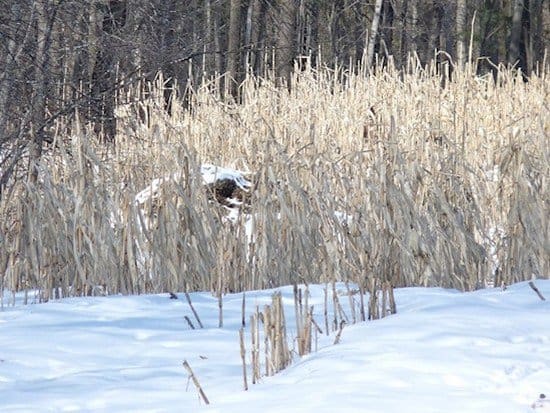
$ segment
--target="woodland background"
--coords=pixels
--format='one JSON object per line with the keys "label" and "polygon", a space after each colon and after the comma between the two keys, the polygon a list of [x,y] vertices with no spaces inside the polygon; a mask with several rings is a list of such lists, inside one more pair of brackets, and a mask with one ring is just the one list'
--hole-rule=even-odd
{"label": "woodland background", "polygon": [[[543,0],[192,0],[185,1],[166,0],[77,0],[2,0],[0,8],[0,148],[0,188],[5,187],[25,153],[33,159],[40,158],[44,145],[52,141],[52,127],[60,117],[78,117],[93,125],[105,141],[113,141],[116,133],[115,107],[125,100],[123,90],[143,80],[152,80],[162,71],[167,109],[174,91],[184,100],[188,88],[211,76],[221,76],[221,95],[238,97],[238,86],[248,72],[260,76],[269,74],[288,79],[293,68],[322,65],[351,69],[357,67],[370,68],[376,63],[403,68],[411,62],[424,65],[434,61],[451,69],[468,61],[475,62],[477,72],[496,71],[499,64],[515,66],[526,76],[539,68],[547,53],[550,23],[550,3]],[[144,89],[141,96],[131,95],[134,100],[148,97]]]}

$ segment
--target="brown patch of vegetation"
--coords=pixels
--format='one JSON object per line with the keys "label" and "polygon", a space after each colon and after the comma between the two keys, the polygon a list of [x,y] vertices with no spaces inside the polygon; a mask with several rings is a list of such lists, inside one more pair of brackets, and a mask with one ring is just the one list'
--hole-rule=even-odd
{"label": "brown patch of vegetation", "polygon": [[[550,274],[548,187],[549,165],[547,100],[548,74],[533,75],[527,83],[519,82],[512,71],[500,71],[497,82],[456,69],[442,88],[442,76],[433,66],[404,73],[380,68],[373,76],[311,69],[296,75],[291,93],[268,79],[247,78],[242,86],[242,105],[222,103],[210,86],[193,90],[193,111],[187,111],[175,100],[170,117],[162,109],[162,93],[152,93],[147,109],[150,114],[147,124],[136,121],[139,107],[130,105],[117,107],[117,146],[106,146],[85,126],[70,139],[70,151],[53,148],[44,156],[37,183],[18,181],[0,200],[0,287],[8,290],[39,289],[51,297],[94,293],[96,285],[105,293],[131,293],[197,290],[236,291],[305,282],[350,281],[366,292],[372,280],[398,287],[406,285],[441,286],[469,290],[489,285],[508,284]],[[254,189],[246,193],[230,182],[221,182],[208,189],[209,201],[199,170],[203,161],[226,166],[240,161],[255,173]],[[132,196],[148,186],[154,178],[176,174],[180,177],[158,193],[162,207],[156,213],[154,227],[143,226],[144,214]],[[249,215],[228,226],[210,201],[216,199],[227,206],[233,198],[243,202]],[[246,231],[240,220],[250,218]],[[69,130],[62,123],[56,130]]]}
{"label": "brown patch of vegetation", "polygon": [[208,190],[207,192],[210,200],[215,200],[220,204],[230,208],[245,206],[249,207],[250,199],[250,190],[245,190],[234,180],[227,178],[216,181],[210,184],[206,185]]}

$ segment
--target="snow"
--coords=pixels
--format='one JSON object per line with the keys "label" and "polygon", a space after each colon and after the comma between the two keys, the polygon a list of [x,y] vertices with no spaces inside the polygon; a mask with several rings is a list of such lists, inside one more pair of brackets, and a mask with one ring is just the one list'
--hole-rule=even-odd
{"label": "snow", "polygon": [[[252,183],[244,177],[249,173],[234,169],[221,167],[209,164],[202,164],[200,168],[203,184],[208,185],[221,180],[228,179],[234,181],[241,189],[248,190],[252,185]],[[182,173],[173,173],[173,174],[158,178],[153,179],[148,187],[139,192],[135,197],[135,202],[139,205],[145,204],[148,201],[157,197],[161,188],[164,183],[169,182],[179,183],[182,178]]]}
{"label": "snow", "polygon": [[159,196],[159,192],[163,184],[169,182],[177,183],[177,182],[181,181],[182,175],[179,173],[173,173],[175,174],[165,176],[165,177],[153,179],[148,187],[139,192],[135,197],[135,202],[139,205],[145,204],[146,202]]}
{"label": "snow", "polygon": [[203,180],[205,184],[211,184],[217,181],[227,179],[234,181],[241,189],[247,189],[252,186],[251,182],[244,177],[249,173],[231,168],[226,168],[217,166],[210,164],[203,164],[200,169]]}
{"label": "snow", "polygon": [[[538,395],[550,393],[550,301],[541,301],[525,282],[503,289],[495,288],[466,293],[436,288],[404,288],[395,291],[398,314],[379,320],[344,326],[340,344],[333,345],[335,332],[318,338],[318,351],[301,358],[296,356],[292,365],[287,369],[243,390],[238,334],[241,323],[242,293],[224,296],[224,328],[218,328],[218,301],[208,293],[193,293],[191,299],[205,328],[192,330],[183,318],[187,316],[197,325],[183,293],[174,301],[165,294],[158,295],[69,298],[42,304],[21,305],[22,295],[12,307],[7,305],[11,295],[7,294],[0,316],[0,412],[239,412],[422,412],[550,412],[550,404]],[[309,286],[316,322],[323,328],[324,286]],[[282,292],[290,339],[295,336],[292,287],[276,289]],[[273,290],[246,293],[246,314],[270,302]],[[184,360],[188,361],[210,402],[207,407],[200,399],[182,364]],[[550,299],[550,280],[537,280],[536,285],[546,298]],[[340,300],[350,318],[349,302],[345,287],[339,284]],[[250,339],[247,328],[247,361],[250,357]]]}

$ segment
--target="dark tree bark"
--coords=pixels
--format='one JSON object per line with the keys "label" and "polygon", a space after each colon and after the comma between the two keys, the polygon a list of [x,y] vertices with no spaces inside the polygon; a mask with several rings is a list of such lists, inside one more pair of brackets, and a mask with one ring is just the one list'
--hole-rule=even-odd
{"label": "dark tree bark", "polygon": [[227,59],[227,65],[226,69],[228,77],[226,77],[228,84],[228,91],[234,96],[236,96],[237,90],[237,86],[239,79],[239,74],[238,70],[240,62],[240,34],[241,12],[241,0],[231,0],[229,4],[229,23],[228,36]]}
{"label": "dark tree bark", "polygon": [[520,44],[522,33],[522,18],[524,6],[524,0],[514,0],[513,7],[512,21],[511,25],[510,38],[508,61],[509,65],[515,65],[518,61],[520,57]]}
{"label": "dark tree bark", "polygon": [[456,35],[455,26],[456,4],[447,4],[444,2],[439,5],[441,11],[440,15],[441,21],[441,25],[439,50],[446,52],[450,59],[456,61]]}
{"label": "dark tree bark", "polygon": [[204,39],[203,50],[205,54],[204,58],[204,62],[203,73],[205,74],[214,72],[216,70],[215,61],[216,52],[214,41],[214,35],[213,12],[211,0],[204,0],[203,7],[203,20],[204,24],[203,39]]}
{"label": "dark tree bark", "polygon": [[126,1],[111,0],[103,7],[102,34],[102,38],[92,74],[92,87],[93,105],[92,110],[96,133],[102,133],[104,139],[109,142],[113,142],[116,134],[116,127],[115,108],[117,88],[116,89],[117,61],[115,34],[124,27],[126,20]]}
{"label": "dark tree bark", "polygon": [[[309,8],[309,22],[307,32],[306,48],[308,53],[311,53],[311,63],[314,68],[318,64],[319,41],[319,35],[320,13],[320,7],[314,6]],[[364,47],[361,44],[360,48]]]}
{"label": "dark tree bark", "polygon": [[466,19],[467,13],[466,4],[466,0],[457,0],[456,13],[456,61],[459,67],[463,67],[466,62]]}
{"label": "dark tree bark", "polygon": [[395,13],[395,2],[384,2],[382,10],[381,35],[380,42],[381,46],[380,49],[380,53],[384,55],[387,61],[393,55],[392,50],[393,39],[394,35]]}
{"label": "dark tree bark", "polygon": [[383,3],[383,0],[376,0],[374,12],[371,27],[367,48],[367,67],[371,67],[374,62],[374,56],[376,41],[378,35],[378,31]]}
{"label": "dark tree bark", "polygon": [[268,0],[259,0],[256,22],[257,20],[256,29],[253,33],[253,39],[255,39],[255,52],[254,67],[253,69],[255,74],[260,76],[264,75],[266,59],[265,55],[267,51],[267,31],[268,9]]}
{"label": "dark tree bark", "polygon": [[177,39],[177,21],[180,17],[179,13],[177,0],[166,0],[163,6],[161,18],[162,24],[161,44],[162,56],[160,69],[164,77],[163,91],[165,108],[170,115],[172,112],[172,99],[176,94],[176,81],[177,73],[175,65],[176,52],[173,50]]}
{"label": "dark tree bark", "polygon": [[294,65],[294,60],[296,56],[296,29],[297,7],[296,0],[279,0],[278,5],[278,16],[277,45],[277,54],[276,75],[282,79],[286,80],[288,87],[290,87],[291,75]]}
{"label": "dark tree bark", "polygon": [[42,155],[43,146],[45,138],[46,120],[47,98],[50,92],[49,87],[51,82],[50,61],[50,50],[52,39],[53,24],[57,10],[57,6],[46,0],[40,0],[35,2],[36,12],[36,51],[35,60],[34,91],[32,101],[32,137],[29,150],[30,160],[29,177],[31,182],[36,183],[39,173],[38,164]]}

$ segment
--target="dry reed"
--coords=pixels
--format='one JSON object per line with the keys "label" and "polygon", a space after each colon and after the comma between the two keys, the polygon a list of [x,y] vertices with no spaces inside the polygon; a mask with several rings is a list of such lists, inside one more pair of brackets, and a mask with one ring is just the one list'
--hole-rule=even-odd
{"label": "dry reed", "polygon": [[[294,76],[292,90],[277,87],[272,79],[246,78],[240,89],[242,104],[220,101],[214,84],[206,83],[190,93],[191,109],[174,102],[171,117],[163,111],[162,89],[156,84],[146,86],[152,91],[145,102],[117,107],[118,132],[115,145],[103,145],[90,128],[59,123],[57,131],[71,130],[71,136],[56,136],[56,146],[48,149],[40,164],[40,179],[36,186],[19,179],[0,198],[1,288],[13,291],[38,289],[42,300],[72,295],[123,294],[193,290],[213,290],[220,296],[220,326],[223,322],[221,297],[224,293],[299,283],[326,283],[336,280],[356,282],[362,291],[367,279],[398,286],[441,286],[469,290],[550,275],[548,176],[550,163],[547,71],[525,83],[512,72],[503,70],[495,77],[478,77],[456,70],[451,79],[443,79],[434,67],[411,69],[407,74],[388,68],[369,76],[347,72],[309,69]],[[252,171],[254,184],[249,210],[234,223],[224,221],[225,210],[209,202],[198,171],[202,161]],[[167,177],[156,197],[143,206],[135,202],[135,195],[160,177]],[[139,88],[127,91],[129,102],[140,93]],[[242,228],[246,221],[252,229],[251,237]],[[343,314],[333,327],[339,330]]]}
{"label": "dry reed", "polygon": [[199,382],[186,359],[185,361],[184,359],[183,366],[185,368],[189,375],[190,381],[191,379],[196,388],[201,398],[205,403],[207,405],[210,403]]}

